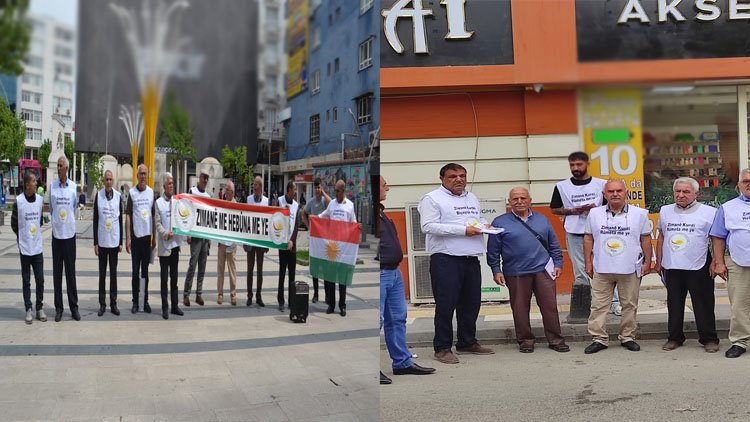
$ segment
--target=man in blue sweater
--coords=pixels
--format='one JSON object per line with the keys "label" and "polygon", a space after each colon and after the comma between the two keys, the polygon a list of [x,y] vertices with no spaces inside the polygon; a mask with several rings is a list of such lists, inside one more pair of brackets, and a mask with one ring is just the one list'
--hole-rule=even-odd
{"label": "man in blue sweater", "polygon": [[494,219],[492,226],[504,229],[501,233],[488,236],[487,261],[492,270],[496,284],[508,287],[517,339],[520,353],[530,353],[534,351],[535,336],[532,331],[529,317],[531,296],[533,292],[542,315],[545,334],[550,348],[558,352],[568,352],[570,347],[565,344],[562,334],[557,307],[555,279],[561,275],[563,262],[561,249],[553,229],[545,216],[532,212],[530,208],[531,198],[527,188],[517,187],[511,190],[508,196],[512,211],[504,214]]}

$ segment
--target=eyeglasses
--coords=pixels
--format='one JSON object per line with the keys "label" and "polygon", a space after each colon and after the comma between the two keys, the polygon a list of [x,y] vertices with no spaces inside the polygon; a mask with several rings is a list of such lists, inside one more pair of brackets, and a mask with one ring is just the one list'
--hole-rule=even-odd
{"label": "eyeglasses", "polygon": [[742,180],[738,183],[746,185],[750,185],[750,179],[746,180]]}

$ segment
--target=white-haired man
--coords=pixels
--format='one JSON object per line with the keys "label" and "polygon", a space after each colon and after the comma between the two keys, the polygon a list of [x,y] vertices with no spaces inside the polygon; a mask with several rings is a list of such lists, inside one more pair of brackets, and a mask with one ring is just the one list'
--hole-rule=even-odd
{"label": "white-haired man", "polygon": [[[268,252],[268,248],[244,245],[243,248],[247,254],[247,297],[246,306],[251,306],[252,302],[253,291],[252,287],[253,283],[253,270],[257,262],[257,280],[256,303],[261,307],[265,306],[261,296],[262,285],[263,281],[263,268],[264,254]],[[263,179],[259,176],[255,176],[253,184],[253,193],[247,197],[247,204],[262,206],[269,206],[269,198],[263,195]]]}
{"label": "white-haired man", "polygon": [[[230,302],[232,306],[236,306],[237,302],[236,295],[236,264],[235,260],[236,250],[236,244],[231,242],[218,242],[218,252],[217,261],[218,267],[217,290],[218,291],[217,302],[220,306],[223,302],[223,292],[225,268],[228,268],[230,287]],[[231,180],[226,183],[224,194],[224,200],[237,203],[234,197],[234,184]]]}
{"label": "white-haired man", "polygon": [[117,274],[118,254],[122,251],[123,237],[122,225],[123,221],[123,210],[120,193],[113,189],[113,173],[108,169],[104,174],[104,187],[94,196],[93,215],[94,220],[93,225],[94,246],[95,254],[99,260],[99,307],[98,316],[102,316],[106,308],[106,274],[107,264],[109,264],[110,274],[110,308],[112,313],[119,316],[120,312],[117,306],[118,289],[117,284]]}
{"label": "white-haired man", "polygon": [[68,179],[67,174],[69,163],[68,158],[63,155],[57,160],[58,179],[53,181],[50,190],[50,209],[52,225],[53,284],[54,286],[55,322],[61,321],[63,313],[62,286],[62,276],[64,268],[67,290],[68,302],[73,319],[80,321],[80,314],[78,308],[78,300],[75,269],[76,253],[76,230],[75,215],[77,199],[75,183]]}
{"label": "white-haired man", "polygon": [[667,290],[668,320],[668,341],[662,346],[663,350],[670,351],[680,347],[685,341],[683,327],[686,296],[689,291],[699,335],[699,341],[707,352],[714,353],[719,350],[719,341],[716,330],[714,308],[714,280],[710,275],[709,232],[715,217],[716,209],[712,207],[698,202],[699,185],[696,180],[688,177],[680,177],[673,182],[674,204],[665,205],[660,208],[658,227],[660,232],[657,241],[655,270],[661,274]]}
{"label": "white-haired man", "polygon": [[173,176],[168,171],[163,174],[163,194],[155,201],[155,221],[156,231],[159,239],[158,246],[158,253],[160,265],[162,310],[162,319],[168,319],[169,298],[171,300],[171,313],[180,316],[184,314],[179,307],[178,268],[180,247],[184,238],[179,235],[174,235],[171,229],[171,200],[174,190]]}

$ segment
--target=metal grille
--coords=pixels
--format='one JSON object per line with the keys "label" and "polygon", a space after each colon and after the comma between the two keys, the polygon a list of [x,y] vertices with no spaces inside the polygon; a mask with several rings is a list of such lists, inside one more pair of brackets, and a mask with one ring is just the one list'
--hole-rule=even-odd
{"label": "metal grille", "polygon": [[431,279],[429,269],[430,255],[415,255],[413,259],[415,282],[416,291],[415,294],[416,298],[422,299],[427,298],[432,298],[433,295],[431,283]]}
{"label": "metal grille", "polygon": [[420,216],[416,204],[409,207],[411,223],[412,250],[417,251],[425,251],[425,234],[421,230]]}

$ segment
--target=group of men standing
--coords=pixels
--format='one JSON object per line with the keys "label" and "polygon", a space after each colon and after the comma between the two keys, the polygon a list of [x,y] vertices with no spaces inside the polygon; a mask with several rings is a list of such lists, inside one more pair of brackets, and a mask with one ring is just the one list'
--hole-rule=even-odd
{"label": "group of men standing", "polygon": [[[641,350],[635,340],[636,320],[641,278],[652,271],[659,273],[666,287],[668,311],[668,338],[662,349],[670,352],[685,342],[683,327],[686,294],[690,293],[701,343],[708,353],[719,351],[714,312],[714,275],[727,280],[732,316],[729,333],[730,347],[724,355],[731,359],[745,353],[750,332],[750,270],[750,169],[742,170],[738,185],[741,195],[717,209],[697,201],[699,186],[696,180],[686,177],[677,178],[673,183],[674,203],[660,208],[655,265],[652,270],[652,229],[647,210],[627,204],[628,190],[623,180],[599,180],[588,174],[589,157],[581,151],[568,156],[572,177],[557,183],[551,205],[553,214],[564,216],[567,246],[576,279],[574,286],[591,285],[591,302],[587,318],[588,330],[594,341],[583,351],[592,355],[609,347],[606,319],[610,310],[621,315],[618,337],[621,346],[631,351]],[[440,169],[441,186],[423,197],[419,205],[421,229],[426,234],[426,248],[430,253],[430,272],[435,305],[434,359],[447,364],[459,363],[458,354],[493,354],[493,350],[479,344],[476,338],[476,322],[480,307],[481,278],[479,257],[486,253],[495,283],[508,287],[519,351],[523,353],[533,353],[535,340],[529,320],[530,301],[533,293],[542,315],[545,336],[550,348],[558,352],[570,351],[562,336],[557,306],[555,281],[563,271],[562,250],[551,224],[544,215],[532,211],[529,191],[522,187],[512,188],[508,195],[510,211],[498,217],[490,224],[481,217],[479,199],[466,189],[466,168],[452,162]],[[453,351],[453,314],[458,322],[455,355]],[[389,347],[395,366],[400,350]],[[612,298],[618,293],[621,306],[615,311]],[[730,259],[724,259],[727,246]],[[482,233],[489,235],[486,244]]]}
{"label": "group of men standing", "polygon": [[[104,187],[95,194],[93,209],[93,248],[99,262],[98,317],[106,312],[106,278],[109,265],[109,304],[112,314],[119,316],[117,276],[118,257],[124,246],[132,258],[132,313],[142,312],[151,313],[148,294],[149,268],[155,254],[159,256],[161,283],[162,317],[167,320],[170,314],[185,315],[179,306],[179,289],[177,283],[180,248],[185,241],[190,245],[190,257],[182,300],[184,306],[191,306],[192,279],[196,278],[195,303],[204,305],[202,294],[207,260],[211,246],[211,240],[175,235],[171,229],[171,202],[174,191],[174,179],[169,172],[163,174],[161,195],[157,197],[146,183],[148,168],[142,164],[137,167],[137,185],[131,189],[124,207],[119,192],[113,189],[114,176],[108,169],[104,174]],[[55,321],[59,322],[63,317],[62,274],[65,269],[68,303],[73,319],[80,320],[75,270],[76,250],[76,184],[67,179],[68,161],[64,155],[57,161],[58,179],[52,182],[49,201],[51,214]],[[20,255],[24,302],[26,313],[25,322],[30,325],[35,317],[41,321],[47,321],[43,308],[43,257],[42,250],[43,200],[36,192],[36,181],[33,173],[24,175],[24,194],[18,196],[10,222],[17,237]],[[356,222],[353,203],[345,197],[345,185],[343,181],[336,182],[336,196],[333,200],[324,193],[320,180],[315,180],[315,197],[302,211],[295,199],[296,189],[294,182],[288,183],[286,195],[280,199],[280,206],[290,209],[291,228],[288,239],[288,249],[279,251],[280,262],[278,300],[279,310],[284,310],[284,279],[288,269],[289,295],[294,293],[296,254],[296,238],[301,218],[309,225],[307,215]],[[225,267],[228,269],[231,306],[236,306],[236,243],[218,242],[217,304],[223,304]],[[257,264],[256,304],[265,306],[261,296],[264,256],[268,249],[253,246],[244,248],[248,255],[247,306],[251,306],[253,294],[253,267]],[[254,180],[254,192],[247,199],[247,204],[268,206],[268,198],[263,195],[263,181],[257,176]],[[190,189],[189,194],[210,198],[207,189],[209,173],[201,169],[197,185]],[[335,304],[334,283],[325,281],[327,313],[333,313]],[[224,200],[235,202],[233,181],[229,181],[223,191]],[[36,284],[36,315],[32,308],[30,282],[32,268]],[[346,315],[346,286],[341,285],[339,306],[342,317]],[[318,280],[314,279],[313,303],[318,301]]]}

